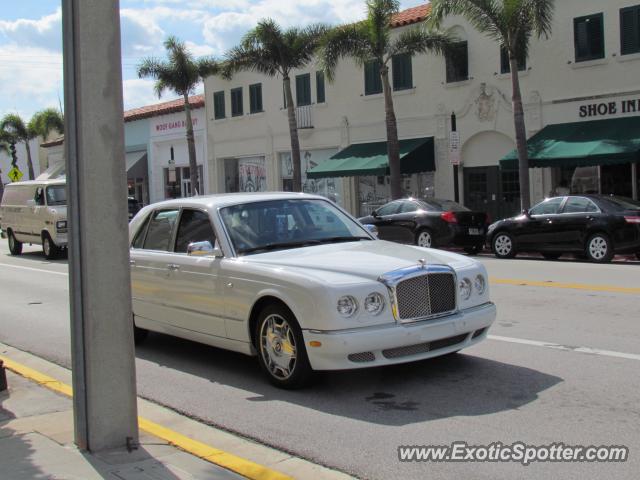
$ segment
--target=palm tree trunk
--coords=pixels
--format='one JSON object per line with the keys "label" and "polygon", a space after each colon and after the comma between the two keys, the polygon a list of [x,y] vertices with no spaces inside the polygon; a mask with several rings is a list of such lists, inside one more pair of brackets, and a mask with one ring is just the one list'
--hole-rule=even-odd
{"label": "palm tree trunk", "polygon": [[2,177],[2,172],[0,168],[0,202],[1,202],[4,192],[4,183]]}
{"label": "palm tree trunk", "polygon": [[518,64],[516,56],[511,55],[509,60],[510,66],[513,92],[512,101],[516,141],[519,163],[519,179],[520,187],[521,209],[530,209],[529,162],[526,140],[526,133],[524,113],[522,102],[521,92],[519,83]]}
{"label": "palm tree trunk", "polygon": [[24,142],[25,142],[26,151],[27,155],[27,164],[28,170],[29,180],[34,180],[35,176],[32,159],[30,148],[29,141],[27,138]]}
{"label": "palm tree trunk", "polygon": [[391,201],[403,197],[399,145],[396,117],[395,115],[391,88],[388,75],[389,70],[387,66],[383,65],[380,70],[381,79],[382,79],[385,104],[385,113],[387,137],[387,149],[390,173]]}
{"label": "palm tree trunk", "polygon": [[289,128],[290,134],[291,152],[293,171],[293,192],[302,192],[301,171],[300,147],[298,135],[297,121],[290,83],[290,79],[287,74],[283,79],[288,117]]}
{"label": "palm tree trunk", "polygon": [[196,159],[196,153],[191,110],[189,102],[188,93],[184,93],[186,121],[186,135],[187,139],[190,173],[191,195],[193,197],[196,193],[201,194],[203,192],[197,192],[198,184],[198,169]]}

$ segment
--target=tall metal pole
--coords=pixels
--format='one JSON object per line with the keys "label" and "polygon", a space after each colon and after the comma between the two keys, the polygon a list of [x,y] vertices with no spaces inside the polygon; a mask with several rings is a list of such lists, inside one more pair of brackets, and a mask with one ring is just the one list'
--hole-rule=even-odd
{"label": "tall metal pole", "polygon": [[[454,190],[454,198],[455,202],[459,202],[459,167],[457,163],[453,165]],[[456,133],[457,129],[457,122],[455,112],[452,112],[451,117],[451,131]]]}
{"label": "tall metal pole", "polygon": [[125,166],[119,9],[119,0],[62,0],[63,26],[65,113],[65,152],[67,167],[69,238],[69,276],[75,441],[79,448],[92,451],[122,447],[138,441],[134,353],[128,256],[127,195]]}

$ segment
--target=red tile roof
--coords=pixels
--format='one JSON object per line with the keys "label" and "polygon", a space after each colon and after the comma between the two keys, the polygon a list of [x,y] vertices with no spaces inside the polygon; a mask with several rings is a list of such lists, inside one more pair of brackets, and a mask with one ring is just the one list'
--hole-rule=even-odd
{"label": "red tile roof", "polygon": [[431,6],[428,2],[427,4],[421,5],[401,11],[394,15],[391,22],[391,27],[395,28],[417,23],[425,20],[431,10]]}
{"label": "red tile roof", "polygon": [[[157,104],[145,106],[125,111],[124,114],[124,121],[129,122],[142,119],[173,113],[184,111],[184,100],[181,98],[174,100]],[[192,109],[201,108],[205,106],[204,95],[195,95],[188,98]]]}

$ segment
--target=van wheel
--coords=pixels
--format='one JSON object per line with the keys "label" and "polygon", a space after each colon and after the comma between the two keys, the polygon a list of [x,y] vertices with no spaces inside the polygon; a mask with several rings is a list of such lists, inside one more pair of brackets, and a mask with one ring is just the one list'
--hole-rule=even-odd
{"label": "van wheel", "polygon": [[48,233],[44,233],[42,240],[43,241],[42,245],[43,251],[45,258],[49,260],[57,258],[60,250],[51,239]]}
{"label": "van wheel", "polygon": [[11,255],[19,255],[22,253],[22,249],[23,245],[22,242],[17,241],[12,231],[8,231],[8,242],[9,248]]}

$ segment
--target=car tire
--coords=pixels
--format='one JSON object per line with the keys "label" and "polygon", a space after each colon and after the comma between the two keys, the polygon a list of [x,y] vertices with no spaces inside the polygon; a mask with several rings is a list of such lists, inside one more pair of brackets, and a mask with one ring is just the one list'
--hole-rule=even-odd
{"label": "car tire", "polygon": [[8,240],[9,250],[11,254],[12,255],[16,256],[21,254],[22,253],[23,243],[16,240],[15,236],[11,230],[9,230],[8,235]]}
{"label": "car tire", "polygon": [[511,258],[515,257],[516,251],[514,242],[513,237],[509,234],[505,232],[499,232],[493,237],[492,246],[493,251],[495,256],[502,259]]}
{"label": "car tire", "polygon": [[431,233],[428,229],[421,229],[416,233],[415,240],[415,245],[425,248],[433,248],[434,244],[433,237]]}
{"label": "car tire", "polygon": [[558,260],[561,256],[562,255],[561,253],[553,252],[545,252],[541,255],[547,260]]}
{"label": "car tire", "polygon": [[464,250],[468,255],[473,256],[478,254],[483,251],[483,246],[481,245],[477,245],[475,246],[465,247]]}
{"label": "car tire", "polygon": [[137,345],[142,343],[147,338],[149,331],[145,329],[137,327],[135,324],[135,319],[133,320],[134,336],[134,344]]}
{"label": "car tire", "polygon": [[49,260],[56,259],[60,253],[60,249],[55,244],[51,238],[48,233],[44,232],[42,236],[42,248],[46,259]]}
{"label": "car tire", "polygon": [[292,312],[283,305],[273,304],[264,308],[259,315],[255,331],[255,344],[260,365],[268,377],[270,382],[277,387],[285,389],[298,389],[306,386],[312,381],[313,373],[306,351],[301,329]]}
{"label": "car tire", "polygon": [[585,253],[589,260],[596,263],[606,263],[610,262],[614,255],[613,246],[609,237],[603,233],[597,233],[590,236],[586,242]]}

